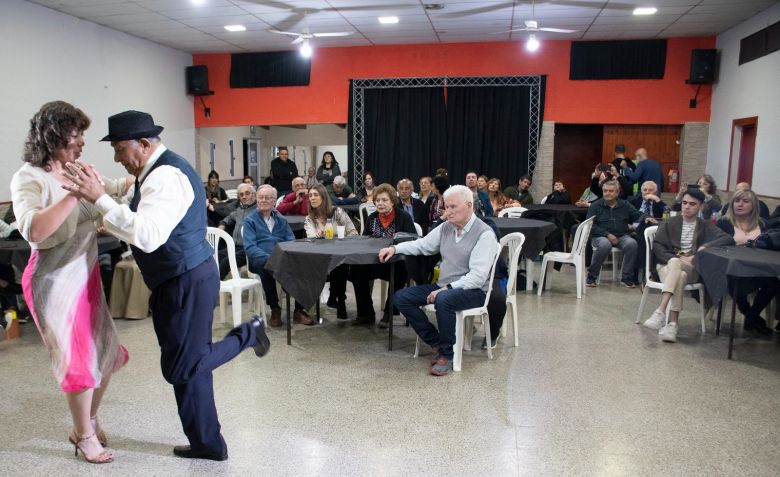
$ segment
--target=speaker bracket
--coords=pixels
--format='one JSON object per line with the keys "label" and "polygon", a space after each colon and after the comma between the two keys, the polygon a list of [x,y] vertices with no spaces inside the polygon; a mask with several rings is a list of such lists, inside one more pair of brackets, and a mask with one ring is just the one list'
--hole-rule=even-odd
{"label": "speaker bracket", "polygon": [[204,116],[209,119],[211,115],[211,109],[207,106],[203,97],[204,96],[209,96],[214,94],[214,92],[210,91],[208,95],[202,94],[197,96],[200,100],[203,107]]}
{"label": "speaker bracket", "polygon": [[[689,108],[694,109],[697,107],[697,102],[698,96],[702,86],[702,84],[698,84],[698,85],[694,98],[692,98],[689,102]],[[688,80],[686,80],[686,83],[688,83]]]}

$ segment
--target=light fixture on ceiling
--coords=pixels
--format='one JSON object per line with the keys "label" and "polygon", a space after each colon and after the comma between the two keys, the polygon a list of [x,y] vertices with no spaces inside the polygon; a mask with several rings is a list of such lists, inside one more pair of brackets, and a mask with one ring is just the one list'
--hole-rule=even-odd
{"label": "light fixture on ceiling", "polygon": [[310,58],[312,55],[313,50],[308,39],[304,39],[299,50],[300,53],[302,57],[306,58]]}
{"label": "light fixture on ceiling", "polygon": [[526,44],[526,49],[531,52],[535,52],[539,49],[540,45],[539,41],[536,39],[535,34],[529,34],[529,38]]}
{"label": "light fixture on ceiling", "polygon": [[399,18],[396,16],[385,16],[381,17],[377,17],[380,24],[395,24],[399,23]]}
{"label": "light fixture on ceiling", "polygon": [[190,1],[193,5],[198,6],[203,5],[205,2],[205,0],[190,0]]}
{"label": "light fixture on ceiling", "polygon": [[445,5],[441,4],[434,3],[430,3],[428,4],[423,4],[423,8],[426,10],[441,10],[445,8]]}
{"label": "light fixture on ceiling", "polygon": [[656,13],[657,12],[657,8],[653,7],[638,7],[633,10],[633,15],[651,15]]}
{"label": "light fixture on ceiling", "polygon": [[225,24],[224,29],[230,32],[241,32],[246,31],[246,27],[242,25],[226,25]]}

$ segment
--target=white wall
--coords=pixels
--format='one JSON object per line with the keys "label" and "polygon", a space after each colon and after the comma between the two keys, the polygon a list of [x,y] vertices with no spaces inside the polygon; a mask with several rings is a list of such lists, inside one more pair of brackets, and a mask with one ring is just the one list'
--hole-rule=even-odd
{"label": "white wall", "polygon": [[772,7],[722,34],[717,37],[717,47],[720,51],[720,62],[718,80],[713,89],[708,147],[707,172],[713,175],[720,188],[725,188],[728,171],[732,122],[735,119],[757,116],[758,120],[752,187],[759,195],[780,196],[780,161],[777,156],[780,149],[780,62],[780,50],[761,58],[738,66],[738,60],[740,40],[780,20],[780,3]]}
{"label": "white wall", "polygon": [[0,178],[0,200],[10,200],[9,185],[12,173],[21,166],[21,154],[31,118],[41,105],[51,100],[65,100],[82,109],[92,119],[92,125],[87,132],[83,159],[94,164],[109,177],[127,174],[122,167],[114,164],[110,145],[98,141],[107,134],[107,117],[130,108],[151,113],[157,124],[166,127],[161,136],[165,144],[194,163],[195,153],[195,139],[192,98],[185,94],[185,67],[192,64],[192,55],[128,35],[39,6],[19,0],[3,0],[0,4],[0,57],[3,63],[0,85],[2,112],[0,116],[0,167],[4,171]]}
{"label": "white wall", "polygon": [[[244,176],[243,165],[243,139],[250,137],[250,129],[247,125],[237,127],[227,127],[199,128],[196,135],[198,144],[197,161],[196,168],[205,183],[210,169],[209,143],[214,142],[216,147],[215,166],[221,181],[241,180]],[[234,140],[234,174],[230,175],[230,159],[229,142],[230,138]]]}

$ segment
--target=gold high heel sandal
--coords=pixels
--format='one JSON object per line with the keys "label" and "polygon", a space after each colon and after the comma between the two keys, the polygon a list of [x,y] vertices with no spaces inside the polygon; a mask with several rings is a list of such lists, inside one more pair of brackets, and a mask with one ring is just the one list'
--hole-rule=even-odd
{"label": "gold high heel sandal", "polygon": [[94,432],[86,437],[80,438],[76,433],[75,429],[70,431],[68,439],[74,446],[74,455],[78,457],[78,451],[81,450],[82,454],[87,462],[95,464],[103,464],[112,462],[114,457],[108,450],[104,450],[97,455],[92,457],[88,456],[80,446],[81,443],[90,439],[96,436]]}
{"label": "gold high heel sandal", "polygon": [[103,447],[107,447],[108,443],[106,434],[100,426],[97,420],[97,416],[92,416],[90,420],[93,430],[96,435],[98,440]]}

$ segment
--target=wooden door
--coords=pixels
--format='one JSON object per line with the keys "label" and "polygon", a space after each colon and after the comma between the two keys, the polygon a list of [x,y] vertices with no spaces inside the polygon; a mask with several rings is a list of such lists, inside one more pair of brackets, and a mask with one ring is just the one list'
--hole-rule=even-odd
{"label": "wooden door", "polygon": [[624,144],[626,148],[626,157],[633,159],[635,151],[642,146],[647,150],[649,158],[657,160],[661,165],[666,177],[670,168],[679,169],[680,141],[682,125],[605,125],[604,130],[602,162],[609,162],[613,160],[615,144]]}
{"label": "wooden door", "polygon": [[[553,166],[553,180],[561,180],[571,196],[573,202],[577,202],[585,187],[589,187],[591,174],[596,164],[600,162],[602,155],[602,148],[603,126],[588,124],[564,124],[556,123],[555,128]],[[551,191],[553,183],[543,185],[543,191]]]}

